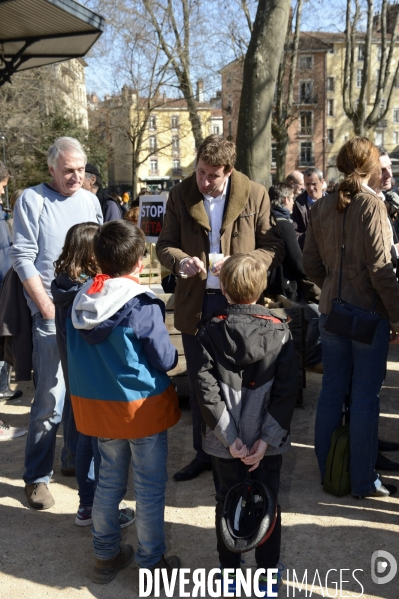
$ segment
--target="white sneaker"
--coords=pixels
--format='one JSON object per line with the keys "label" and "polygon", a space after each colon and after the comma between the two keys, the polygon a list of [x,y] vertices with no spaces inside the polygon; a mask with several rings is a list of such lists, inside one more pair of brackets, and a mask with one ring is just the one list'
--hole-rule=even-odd
{"label": "white sneaker", "polygon": [[22,428],[11,427],[0,420],[0,441],[11,440],[23,436],[27,434],[27,430]]}

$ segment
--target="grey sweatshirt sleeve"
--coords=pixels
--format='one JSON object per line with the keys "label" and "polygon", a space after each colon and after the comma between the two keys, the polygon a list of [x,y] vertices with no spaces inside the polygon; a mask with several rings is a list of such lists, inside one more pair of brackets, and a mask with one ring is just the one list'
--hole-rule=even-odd
{"label": "grey sweatshirt sleeve", "polygon": [[96,219],[98,224],[102,225],[104,221],[100,203],[96,195],[91,193],[92,192],[86,192],[90,194],[90,198],[93,202],[96,214]]}
{"label": "grey sweatshirt sleeve", "polygon": [[25,190],[15,204],[13,219],[13,245],[10,250],[10,255],[13,267],[18,274],[22,282],[29,278],[38,275],[39,273],[34,264],[39,251],[38,243],[39,231],[39,220],[43,204],[43,200],[36,192],[34,188],[30,188]]}

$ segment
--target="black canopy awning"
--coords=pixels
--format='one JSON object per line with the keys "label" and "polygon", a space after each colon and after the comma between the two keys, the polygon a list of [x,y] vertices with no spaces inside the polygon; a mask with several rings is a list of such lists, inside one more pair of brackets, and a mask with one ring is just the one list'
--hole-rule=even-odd
{"label": "black canopy awning", "polygon": [[0,0],[0,86],[10,79],[15,72],[84,56],[103,32],[105,19],[73,0]]}

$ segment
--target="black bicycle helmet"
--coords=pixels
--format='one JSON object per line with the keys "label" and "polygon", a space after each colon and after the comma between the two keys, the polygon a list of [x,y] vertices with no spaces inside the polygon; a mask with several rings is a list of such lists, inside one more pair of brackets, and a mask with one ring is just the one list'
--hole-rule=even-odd
{"label": "black bicycle helmet", "polygon": [[220,526],[223,540],[227,548],[231,551],[237,553],[247,552],[264,543],[271,534],[275,526],[277,515],[277,504],[274,495],[267,485],[262,482],[248,478],[243,482],[232,487],[228,492],[225,499]]}

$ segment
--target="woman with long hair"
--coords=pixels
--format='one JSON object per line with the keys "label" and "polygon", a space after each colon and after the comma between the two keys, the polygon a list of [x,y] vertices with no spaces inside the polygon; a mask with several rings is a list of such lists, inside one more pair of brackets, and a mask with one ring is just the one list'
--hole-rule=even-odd
{"label": "woman with long hair", "polygon": [[[324,371],[322,386],[317,408],[315,431],[315,449],[322,480],[325,474],[326,462],[333,432],[341,423],[341,415],[346,396],[350,396],[350,464],[351,494],[357,498],[368,496],[388,496],[398,490],[392,485],[383,485],[374,469],[378,448],[379,392],[385,376],[390,330],[399,331],[399,288],[391,260],[392,232],[383,201],[373,192],[372,185],[378,182],[380,174],[378,149],[365,137],[354,137],[342,147],[337,157],[337,168],[344,176],[338,191],[319,200],[312,206],[304,250],[304,267],[308,277],[321,288],[319,309]],[[325,325],[332,306],[332,300],[340,295],[341,300],[370,312],[374,311],[381,316],[370,344],[356,341],[349,337],[326,330]]]}

